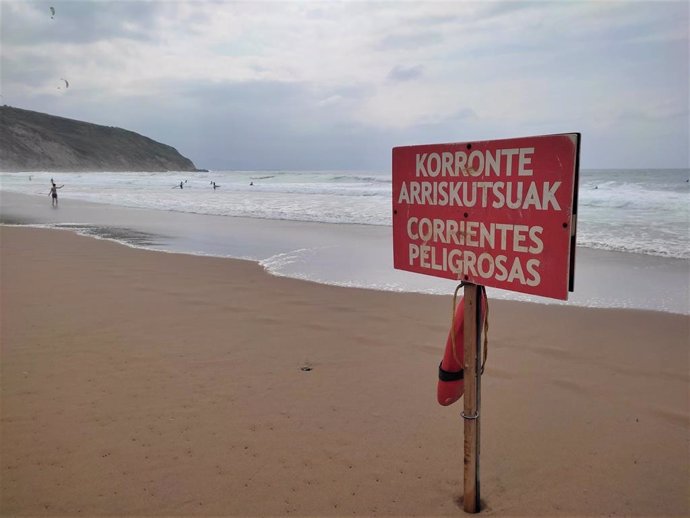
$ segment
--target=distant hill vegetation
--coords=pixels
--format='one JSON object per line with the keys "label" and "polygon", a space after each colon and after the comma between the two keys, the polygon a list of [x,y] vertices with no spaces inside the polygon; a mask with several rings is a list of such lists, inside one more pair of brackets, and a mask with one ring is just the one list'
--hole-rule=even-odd
{"label": "distant hill vegetation", "polygon": [[3,105],[0,109],[0,171],[153,171],[197,171],[195,165],[174,148],[128,130],[89,123]]}

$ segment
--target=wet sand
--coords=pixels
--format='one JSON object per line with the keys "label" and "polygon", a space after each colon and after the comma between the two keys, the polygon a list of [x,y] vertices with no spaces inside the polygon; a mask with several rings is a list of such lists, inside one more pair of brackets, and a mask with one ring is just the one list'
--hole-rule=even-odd
{"label": "wet sand", "polygon": [[[87,234],[116,239],[134,246],[186,253],[248,259],[261,262],[270,272],[280,276],[313,280],[327,284],[410,292],[445,294],[452,293],[455,286],[452,281],[393,269],[391,227],[376,225],[344,225],[310,222],[230,217],[125,207],[61,198],[59,209],[53,209],[47,196],[30,196],[0,190],[0,222],[45,225],[76,229]],[[575,269],[575,292],[570,294],[568,305],[640,309],[690,315],[690,260],[670,258],[578,247]],[[489,288],[489,296],[496,298],[554,304],[560,301]]]}
{"label": "wet sand", "polygon": [[[0,422],[1,515],[375,515],[458,516],[462,481],[462,428],[459,405],[440,407],[435,400],[437,370],[449,324],[451,297],[347,289],[270,276],[253,262],[143,251],[62,231],[0,226],[1,422]],[[636,310],[610,310],[492,301],[490,311],[489,358],[482,384],[481,489],[485,515],[559,516],[588,515],[684,516],[690,514],[689,317]]]}

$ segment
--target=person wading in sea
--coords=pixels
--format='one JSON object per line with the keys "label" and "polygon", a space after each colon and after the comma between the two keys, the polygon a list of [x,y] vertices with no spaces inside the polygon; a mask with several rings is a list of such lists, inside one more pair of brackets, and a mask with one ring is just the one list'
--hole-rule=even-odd
{"label": "person wading in sea", "polygon": [[52,206],[57,206],[58,204],[58,197],[57,190],[65,186],[64,185],[58,186],[53,182],[50,190],[49,195],[52,199]]}

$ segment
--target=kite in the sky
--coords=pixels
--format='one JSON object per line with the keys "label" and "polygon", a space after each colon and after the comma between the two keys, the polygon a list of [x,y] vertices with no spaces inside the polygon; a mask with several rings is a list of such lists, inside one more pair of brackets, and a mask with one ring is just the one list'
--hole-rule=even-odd
{"label": "kite in the sky", "polygon": [[[69,83],[66,79],[62,78],[61,77],[61,81],[64,81],[65,85],[65,89],[69,88]],[[58,86],[58,89],[62,89],[62,87]]]}
{"label": "kite in the sky", "polygon": [[55,12],[55,8],[51,6],[50,8],[51,14],[51,19],[54,19]]}

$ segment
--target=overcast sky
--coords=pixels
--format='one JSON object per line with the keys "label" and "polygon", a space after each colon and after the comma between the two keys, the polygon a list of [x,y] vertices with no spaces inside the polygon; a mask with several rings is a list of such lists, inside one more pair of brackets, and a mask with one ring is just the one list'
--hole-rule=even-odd
{"label": "overcast sky", "polygon": [[145,1],[1,0],[1,91],[3,104],[129,129],[173,146],[200,167],[214,169],[324,169],[389,170],[392,146],[492,139],[576,131],[583,133],[581,160],[583,168],[650,168],[689,167],[688,2],[586,1],[486,2],[387,1],[383,2]]}

